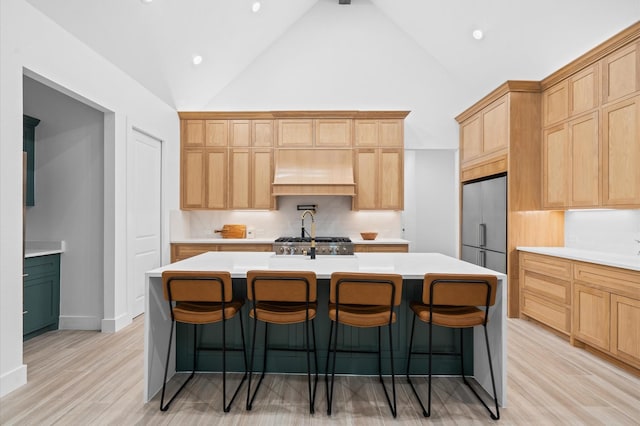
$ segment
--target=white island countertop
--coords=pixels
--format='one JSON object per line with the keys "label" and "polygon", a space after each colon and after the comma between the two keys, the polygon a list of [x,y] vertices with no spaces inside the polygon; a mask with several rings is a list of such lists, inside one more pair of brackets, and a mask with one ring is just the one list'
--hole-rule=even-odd
{"label": "white island countertop", "polygon": [[480,267],[476,265],[437,253],[357,253],[353,255],[344,255],[334,256],[318,255],[314,261],[307,256],[298,255],[288,256],[276,255],[270,252],[233,252],[208,252],[146,272],[148,277],[161,277],[162,271],[167,270],[220,270],[229,271],[233,278],[245,278],[247,271],[254,269],[293,270],[306,270],[315,271],[319,279],[329,279],[332,272],[338,271],[351,272],[394,273],[400,274],[406,279],[423,279],[425,272],[469,274],[488,273],[504,278],[504,274]]}
{"label": "white island countertop", "polygon": [[[268,238],[255,238],[251,239],[247,238],[242,239],[232,238],[190,238],[172,239],[170,243],[183,244],[271,244],[275,242],[276,237],[270,237]],[[409,240],[398,238],[377,238],[374,240],[365,240],[359,237],[350,237],[351,241],[355,244],[410,244]]]}
{"label": "white island countertop", "polygon": [[517,250],[533,253],[558,257],[608,266],[640,271],[640,256],[631,256],[613,253],[563,247],[517,247]]}

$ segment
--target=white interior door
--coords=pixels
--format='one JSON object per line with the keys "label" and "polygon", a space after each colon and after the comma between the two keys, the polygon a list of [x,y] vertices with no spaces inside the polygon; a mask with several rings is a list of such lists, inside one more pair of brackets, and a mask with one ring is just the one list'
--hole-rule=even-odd
{"label": "white interior door", "polygon": [[161,266],[161,226],[162,186],[161,182],[162,142],[134,129],[132,133],[132,143],[129,148],[128,175],[128,225],[129,245],[128,289],[129,306],[132,318],[144,312],[145,300],[145,272]]}

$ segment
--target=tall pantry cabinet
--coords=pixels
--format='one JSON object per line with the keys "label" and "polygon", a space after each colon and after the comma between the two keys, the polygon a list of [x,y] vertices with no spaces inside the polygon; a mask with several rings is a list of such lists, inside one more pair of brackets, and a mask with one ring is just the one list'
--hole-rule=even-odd
{"label": "tall pantry cabinet", "polygon": [[[507,178],[506,231],[508,294],[508,316],[514,317],[519,315],[519,286],[517,246],[532,245],[544,245],[551,246],[563,244],[563,233],[564,217],[560,212],[540,211],[540,174],[541,170],[540,121],[540,86],[538,82],[526,81],[508,81],[486,96],[474,105],[456,117],[460,127],[460,186],[504,174]],[[535,232],[543,228],[546,232]],[[463,199],[461,205],[464,210]]]}

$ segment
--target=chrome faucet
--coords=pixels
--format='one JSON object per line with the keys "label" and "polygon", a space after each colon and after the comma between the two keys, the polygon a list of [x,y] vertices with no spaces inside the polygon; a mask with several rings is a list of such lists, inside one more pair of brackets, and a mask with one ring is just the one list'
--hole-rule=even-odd
{"label": "chrome faucet", "polygon": [[310,249],[309,251],[310,259],[315,259],[316,257],[315,224],[315,216],[313,211],[309,210],[305,210],[301,216],[301,237],[305,239],[305,228],[304,221],[306,215],[310,215],[312,220],[310,237],[311,241]]}

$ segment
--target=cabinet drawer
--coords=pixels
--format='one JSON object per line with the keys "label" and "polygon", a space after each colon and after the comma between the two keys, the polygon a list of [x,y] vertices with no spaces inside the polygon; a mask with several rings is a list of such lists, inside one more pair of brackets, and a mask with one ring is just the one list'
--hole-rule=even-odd
{"label": "cabinet drawer", "polygon": [[573,271],[575,281],[586,283],[593,287],[612,292],[636,299],[640,299],[640,272],[611,267],[595,265],[586,263],[576,262]]}
{"label": "cabinet drawer", "polygon": [[556,303],[563,305],[567,305],[571,303],[571,282],[563,280],[550,276],[527,270],[524,270],[521,277],[521,285],[523,289],[531,294],[535,294],[538,296],[542,296]]}
{"label": "cabinet drawer", "polygon": [[408,252],[408,244],[354,244],[354,252]]}
{"label": "cabinet drawer", "polygon": [[548,256],[529,253],[522,253],[520,260],[520,264],[523,269],[566,280],[570,280],[572,275],[571,272],[572,270],[571,261],[570,261]]}
{"label": "cabinet drawer", "polygon": [[567,334],[569,334],[571,329],[571,310],[564,305],[552,302],[544,298],[539,297],[527,291],[523,293],[522,305],[521,309],[524,314],[548,326]]}
{"label": "cabinet drawer", "polygon": [[26,275],[24,279],[25,282],[45,276],[54,275],[59,275],[60,267],[60,254],[51,254],[53,255],[39,256],[24,259],[24,272]]}

